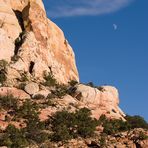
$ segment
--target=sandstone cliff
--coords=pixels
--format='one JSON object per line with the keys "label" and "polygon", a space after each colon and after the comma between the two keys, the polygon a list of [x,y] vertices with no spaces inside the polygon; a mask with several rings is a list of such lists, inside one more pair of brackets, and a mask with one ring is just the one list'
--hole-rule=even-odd
{"label": "sandstone cliff", "polygon": [[[47,18],[45,10],[43,5],[42,0],[1,0],[0,5],[0,60],[4,60],[8,61],[9,65],[8,72],[8,79],[11,83],[15,83],[17,78],[21,75],[19,74],[26,73],[32,77],[37,80],[42,80],[44,72],[52,72],[56,79],[61,83],[66,83],[71,80],[75,80],[79,81],[79,77],[75,63],[75,59],[73,51],[68,42],[65,38],[63,32],[51,21]],[[11,74],[11,80],[10,76]]]}

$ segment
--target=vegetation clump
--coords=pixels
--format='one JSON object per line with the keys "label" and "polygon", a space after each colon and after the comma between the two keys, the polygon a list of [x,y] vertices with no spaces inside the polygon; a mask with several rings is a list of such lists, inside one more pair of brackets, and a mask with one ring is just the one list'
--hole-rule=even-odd
{"label": "vegetation clump", "polygon": [[16,110],[17,110],[18,106],[18,103],[17,98],[16,98],[11,95],[6,95],[8,96],[0,96],[0,104],[1,108],[5,109],[6,110],[11,110],[9,109]]}
{"label": "vegetation clump", "polygon": [[68,111],[64,110],[56,113],[53,117],[53,119],[51,123],[53,131],[52,140],[55,141],[65,141],[73,138],[82,137],[84,138],[89,137],[93,135],[97,125],[99,125],[98,124],[97,120],[91,118],[90,115],[91,115],[90,110],[86,109],[88,108],[83,108],[79,110],[78,110],[74,113],[69,113]]}
{"label": "vegetation clump", "polygon": [[130,125],[131,130],[132,129],[137,128],[143,128],[148,129],[148,124],[144,119],[143,117],[137,115],[133,116],[131,116],[127,115],[125,118]]}
{"label": "vegetation clump", "polygon": [[45,82],[43,84],[46,86],[50,86],[48,87],[55,86],[57,85],[57,80],[55,79],[53,74],[51,73],[47,73],[49,74],[44,76]]}
{"label": "vegetation clump", "polygon": [[[30,100],[26,100],[21,106],[17,106],[17,105],[14,107],[14,103],[9,103],[8,105],[2,104],[5,108],[5,106],[9,108],[18,108],[15,110],[15,114],[13,119],[12,120],[24,119],[25,125],[25,127],[23,127],[20,129],[19,129],[12,125],[9,125],[3,133],[3,135],[4,136],[0,137],[0,146],[6,146],[14,148],[18,147],[23,148],[32,143],[32,141],[35,141],[37,143],[41,143],[48,139],[49,136],[50,135],[44,132],[45,127],[45,123],[40,121],[39,116],[39,109],[36,103],[35,103]],[[15,103],[18,104],[17,102]]]}
{"label": "vegetation clump", "polygon": [[7,61],[3,60],[0,60],[0,83],[3,84],[4,84],[4,83],[6,80],[6,68],[8,64]]}

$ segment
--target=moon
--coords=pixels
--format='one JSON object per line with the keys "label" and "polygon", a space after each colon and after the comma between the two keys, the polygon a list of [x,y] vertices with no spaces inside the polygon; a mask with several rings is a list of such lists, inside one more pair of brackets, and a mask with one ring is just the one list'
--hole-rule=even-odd
{"label": "moon", "polygon": [[115,24],[113,24],[114,31],[115,30],[119,29],[117,28],[119,27]]}

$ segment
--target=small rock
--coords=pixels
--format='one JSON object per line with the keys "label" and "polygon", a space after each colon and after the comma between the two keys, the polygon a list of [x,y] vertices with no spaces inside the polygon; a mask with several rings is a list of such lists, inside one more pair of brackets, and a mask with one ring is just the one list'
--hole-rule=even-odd
{"label": "small rock", "polygon": [[14,97],[20,99],[18,100],[23,100],[31,98],[30,97],[25,91],[12,87],[0,87],[0,96],[4,96],[11,95]]}
{"label": "small rock", "polygon": [[42,90],[40,91],[36,92],[38,93],[33,94],[32,98],[33,96],[33,98],[39,95],[42,95],[45,99],[47,97],[50,92],[49,90]]}
{"label": "small rock", "polygon": [[37,83],[32,82],[30,83],[25,86],[25,90],[28,94],[32,95],[38,92],[39,91],[39,87]]}

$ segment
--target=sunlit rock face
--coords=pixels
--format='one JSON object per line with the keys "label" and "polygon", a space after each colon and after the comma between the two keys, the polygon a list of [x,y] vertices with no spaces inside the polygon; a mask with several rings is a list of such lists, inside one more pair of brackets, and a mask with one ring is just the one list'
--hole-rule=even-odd
{"label": "sunlit rock face", "polygon": [[[46,13],[42,0],[1,0],[0,7],[0,69],[4,70],[0,74],[6,74],[6,81],[4,85],[0,82],[0,96],[6,96],[10,94],[17,98],[21,101],[28,99],[33,99],[33,96],[38,95],[42,95],[44,99],[51,93],[53,88],[50,86],[44,86],[45,79],[44,78],[45,74],[51,73],[58,82],[66,84],[71,80],[75,80],[79,82],[79,77],[75,61],[74,53],[67,40],[66,40],[62,31],[57,25],[47,18]],[[45,120],[55,112],[69,107],[71,112],[85,107],[89,109],[92,113],[92,117],[98,119],[101,115],[105,115],[109,118],[113,118],[125,120],[124,117],[125,115],[119,107],[119,96],[118,91],[115,87],[109,86],[102,86],[100,89],[95,87],[90,87],[90,86],[78,83],[74,86],[68,86],[69,89],[72,88],[72,94],[66,94],[62,99],[58,96],[54,99],[56,106],[49,106],[41,111],[40,118],[41,120]],[[1,114],[2,122],[0,123],[0,127],[5,127],[9,124],[4,121],[4,115],[8,114],[4,110]],[[1,68],[1,64],[2,60],[6,66]],[[7,61],[7,65],[5,62]]]}
{"label": "sunlit rock face", "polygon": [[[55,77],[59,83],[66,83],[71,80],[75,80],[79,81],[78,71],[75,62],[75,58],[74,53],[68,42],[65,38],[62,30],[51,21],[47,18],[46,13],[42,0],[2,0],[0,4],[0,32],[1,32],[0,49],[1,54],[0,56],[0,60],[4,59],[9,62],[9,67],[12,69],[22,73],[23,72],[28,73],[38,80],[42,80],[46,70],[46,73],[51,72]],[[13,57],[18,57],[14,62]],[[2,42],[5,40],[7,42]]]}

